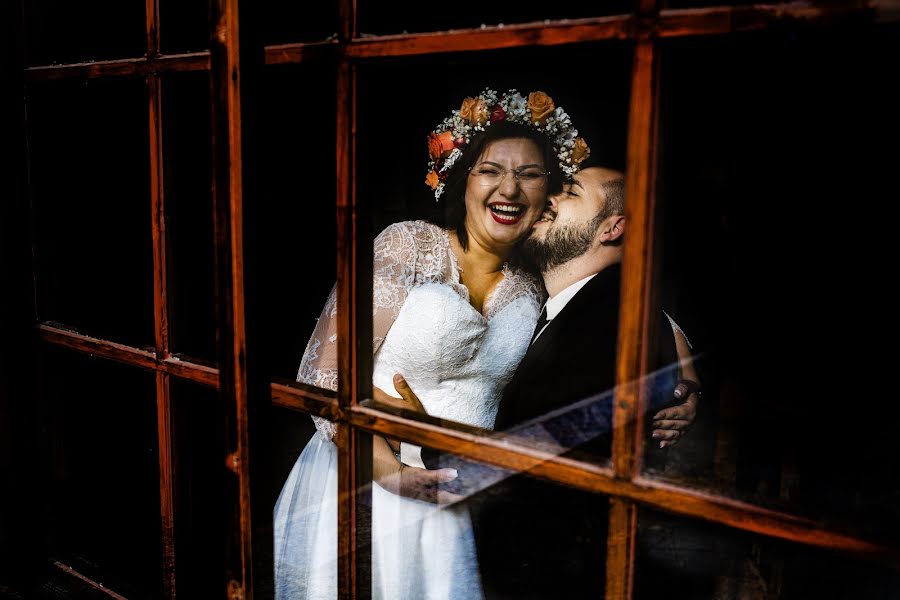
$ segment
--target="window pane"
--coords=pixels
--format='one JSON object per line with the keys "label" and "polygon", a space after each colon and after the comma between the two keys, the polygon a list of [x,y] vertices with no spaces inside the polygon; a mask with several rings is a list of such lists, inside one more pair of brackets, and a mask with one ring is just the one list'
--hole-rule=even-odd
{"label": "window pane", "polygon": [[279,597],[337,598],[337,448],[324,431],[318,434],[309,415],[283,409],[274,408],[272,424],[274,459],[273,473],[277,497],[274,506],[274,550],[275,584]]}
{"label": "window pane", "polygon": [[27,62],[33,65],[101,60],[117,58],[138,58],[146,53],[145,4],[138,2],[122,2],[114,0],[93,0],[75,3],[63,0],[47,1],[28,0],[24,3]]}
{"label": "window pane", "polygon": [[225,467],[225,409],[216,390],[172,379],[170,383],[174,448],[176,589],[179,596],[202,597],[209,595],[209,591],[223,585],[222,566],[225,562],[223,529],[228,511],[235,509],[225,504],[227,477],[232,476]]}
{"label": "window pane", "polygon": [[[426,58],[360,67],[358,112],[359,200],[373,206],[373,230],[376,234],[374,269],[374,386],[396,397],[392,376],[397,372],[404,376],[430,416],[489,429],[494,427],[519,433],[518,442],[595,461],[607,460],[618,321],[619,276],[616,264],[596,278],[561,311],[534,345],[530,344],[546,293],[540,271],[516,243],[528,236],[544,210],[548,195],[561,193],[561,182],[554,176],[557,188],[539,167],[536,180],[526,180],[527,170],[492,185],[490,173],[470,173],[459,166],[459,194],[452,193],[452,178],[443,183],[447,189],[439,198],[424,181],[429,162],[427,136],[464,101],[488,87],[501,93],[515,86],[526,98],[531,91],[545,91],[571,118],[578,132],[588,140],[596,164],[621,169],[624,162],[632,51],[628,44],[591,44],[565,48],[533,49]],[[563,212],[567,225],[587,232],[588,240],[566,246],[574,259],[586,252],[598,228],[590,222],[600,211],[600,182],[585,183],[594,195],[554,207]],[[505,135],[529,150],[503,169],[545,163],[558,173],[556,151],[550,147],[546,158],[539,147],[547,138],[539,133],[537,143],[520,139],[531,130],[529,125]],[[475,243],[496,253],[494,272],[483,277],[484,265],[466,262],[479,254],[462,250],[459,228]],[[440,72],[444,83],[423,95],[419,91],[422,73]],[[515,125],[511,116],[490,126],[493,132]],[[512,198],[502,187],[508,183],[517,192]],[[513,216],[504,216],[499,209],[518,211]],[[564,282],[566,288],[589,273]]]}
{"label": "window pane", "polygon": [[394,34],[408,32],[434,31],[464,28],[477,28],[483,25],[513,24],[543,21],[549,19],[573,19],[630,13],[634,6],[634,2],[619,0],[595,4],[575,2],[558,2],[551,5],[541,2],[517,2],[514,7],[498,3],[486,3],[479,6],[477,10],[468,10],[457,7],[431,5],[408,0],[390,2],[373,0],[359,5],[359,31],[364,34]]}
{"label": "window pane", "polygon": [[57,82],[32,84],[28,87],[30,180],[35,223],[35,265],[38,316],[43,320],[57,321],[91,335],[139,346],[153,346],[153,316],[151,218],[149,202],[149,180],[147,103],[142,80],[93,80],[85,82]]}
{"label": "window pane", "polygon": [[199,51],[208,48],[209,32],[208,20],[209,8],[209,0],[159,0],[160,41],[161,51],[166,54],[172,54]]}
{"label": "window pane", "polygon": [[[608,515],[607,498],[547,483],[522,475],[422,448],[421,455],[432,471],[408,466],[398,480],[399,463],[383,439],[361,435],[361,445],[374,440],[372,472],[377,481],[361,493],[360,512],[368,516],[357,524],[361,554],[371,556],[372,597],[397,598],[446,597],[450,598],[511,597],[545,598],[602,596],[604,585],[606,536]],[[282,593],[320,593],[314,597],[334,597],[336,584],[335,509],[331,504],[336,492],[336,446],[316,435],[307,445],[283,489],[276,510],[276,583]],[[299,430],[285,446],[290,446],[308,430],[308,425],[291,422],[285,430]],[[416,449],[405,444],[400,450],[407,460]],[[360,462],[360,471],[369,470]]]}
{"label": "window pane", "polygon": [[[384,597],[428,597],[439,595],[455,598],[491,597],[546,598],[603,597],[608,516],[608,502],[605,497],[538,480],[528,475],[462,459],[452,454],[422,448],[418,456],[429,470],[413,467],[403,468],[398,480],[396,459],[388,453],[379,453],[380,437],[373,451],[376,481],[372,489],[372,572],[374,589]],[[416,448],[404,443],[400,448],[401,458],[412,463],[417,457]]]}
{"label": "window pane", "polygon": [[[333,67],[292,67],[267,69],[260,104],[263,108],[254,124],[259,139],[258,188],[261,199],[252,206],[253,219],[248,218],[246,246],[258,259],[252,262],[255,276],[247,278],[248,298],[258,298],[257,309],[264,340],[265,363],[273,376],[295,380],[307,343],[335,283],[336,274],[335,191],[335,84]],[[306,383],[327,387],[325,379],[312,377]]]}
{"label": "window pane", "polygon": [[338,13],[338,2],[327,2],[309,3],[266,0],[252,5],[257,11],[255,18],[261,29],[261,39],[264,45],[321,41],[336,34],[339,28]]}
{"label": "window pane", "polygon": [[[662,254],[666,304],[692,341],[705,391],[696,425],[669,454],[667,464],[651,466],[657,476],[811,515],[869,535],[898,539],[900,523],[896,500],[899,466],[882,376],[893,368],[889,356],[868,345],[870,331],[889,338],[891,295],[887,290],[883,259],[891,250],[882,201],[894,187],[892,175],[898,156],[895,140],[900,128],[897,93],[885,85],[884,73],[897,70],[897,29],[847,27],[819,32],[801,30],[716,40],[690,40],[666,45],[663,57],[661,182],[666,208]],[[845,235],[841,224],[858,213],[865,233]],[[865,198],[874,200],[856,211],[855,201]],[[843,41],[839,47],[831,46],[838,33]]]}
{"label": "window pane", "polygon": [[164,152],[166,225],[169,242],[169,284],[168,293],[171,313],[169,319],[171,343],[174,352],[214,361],[216,356],[215,338],[214,253],[213,211],[211,191],[209,82],[206,73],[167,75],[163,80],[163,103],[162,107]]}
{"label": "window pane", "polygon": [[684,519],[649,510],[640,510],[638,520],[638,533],[636,549],[635,597],[640,600],[665,597],[688,600],[710,600],[760,598],[775,600],[818,598],[825,600],[848,600],[860,598],[895,598],[900,591],[900,575],[876,564],[868,564],[850,555],[789,543],[712,524]]}
{"label": "window pane", "polygon": [[51,557],[116,591],[129,597],[157,596],[161,584],[159,478],[155,391],[153,375],[138,369],[60,349],[47,348],[42,351],[39,386],[43,399],[46,448],[49,459],[44,509]]}

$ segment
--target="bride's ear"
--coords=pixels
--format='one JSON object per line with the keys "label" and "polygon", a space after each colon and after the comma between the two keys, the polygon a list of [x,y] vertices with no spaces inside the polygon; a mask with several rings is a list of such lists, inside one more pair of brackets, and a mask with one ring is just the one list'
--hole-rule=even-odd
{"label": "bride's ear", "polygon": [[600,237],[600,242],[605,243],[614,242],[620,239],[624,233],[626,220],[624,215],[615,215],[604,222]]}

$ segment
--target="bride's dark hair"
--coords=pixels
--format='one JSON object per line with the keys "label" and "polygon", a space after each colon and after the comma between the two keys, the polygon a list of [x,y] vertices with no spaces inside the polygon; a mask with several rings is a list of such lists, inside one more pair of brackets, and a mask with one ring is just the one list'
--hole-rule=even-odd
{"label": "bride's dark hair", "polygon": [[542,153],[544,164],[549,172],[547,195],[557,194],[562,190],[563,176],[558,159],[555,155],[552,142],[547,136],[534,128],[513,122],[500,121],[488,127],[474,136],[460,157],[453,166],[445,183],[444,204],[444,223],[437,223],[448,229],[456,231],[460,243],[465,250],[468,245],[468,236],[465,227],[466,208],[465,204],[466,184],[469,173],[469,168],[473,166],[489,144],[495,141],[505,139],[528,139],[534,141]]}

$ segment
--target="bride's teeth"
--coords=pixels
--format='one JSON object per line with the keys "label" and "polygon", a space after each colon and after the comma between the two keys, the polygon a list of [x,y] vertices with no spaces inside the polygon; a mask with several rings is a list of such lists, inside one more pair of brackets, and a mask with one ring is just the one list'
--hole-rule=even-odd
{"label": "bride's teeth", "polygon": [[495,211],[502,212],[517,214],[521,212],[522,208],[521,206],[501,205],[492,205],[490,208]]}

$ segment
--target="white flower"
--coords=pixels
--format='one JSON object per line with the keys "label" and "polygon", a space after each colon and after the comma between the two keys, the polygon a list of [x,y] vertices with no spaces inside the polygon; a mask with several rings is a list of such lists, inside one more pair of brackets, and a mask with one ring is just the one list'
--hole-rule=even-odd
{"label": "white flower", "polygon": [[508,112],[514,113],[518,116],[525,114],[527,111],[527,103],[525,98],[520,94],[514,90],[511,90],[512,94],[508,96],[507,101],[509,109]]}

